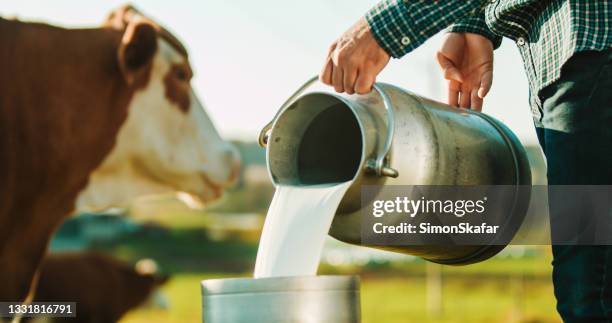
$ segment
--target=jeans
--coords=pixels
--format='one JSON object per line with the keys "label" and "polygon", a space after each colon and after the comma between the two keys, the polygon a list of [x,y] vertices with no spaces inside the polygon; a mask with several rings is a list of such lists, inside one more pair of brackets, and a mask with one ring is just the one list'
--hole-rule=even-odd
{"label": "jeans", "polygon": [[[547,160],[549,185],[612,185],[612,50],[598,52],[585,52],[576,54],[564,66],[559,80],[540,91],[539,97],[543,104],[540,112],[535,121],[538,138]],[[553,279],[555,296],[557,300],[557,310],[565,322],[612,322],[612,246],[572,245],[553,245]],[[555,207],[555,196],[549,196],[551,219],[551,227],[554,235],[555,225],[554,220],[555,216],[564,216],[563,210]],[[581,216],[574,213],[567,216]],[[582,212],[589,212],[588,207]]]}

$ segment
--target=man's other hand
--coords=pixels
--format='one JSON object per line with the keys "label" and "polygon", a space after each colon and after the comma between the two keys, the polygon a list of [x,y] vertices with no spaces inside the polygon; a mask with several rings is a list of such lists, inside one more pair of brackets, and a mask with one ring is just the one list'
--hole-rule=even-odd
{"label": "man's other hand", "polygon": [[444,74],[444,78],[448,80],[448,104],[458,107],[466,108],[470,108],[478,111],[482,111],[483,100],[491,88],[493,77],[493,45],[491,41],[485,37],[478,34],[470,33],[450,33],[446,35],[440,50],[437,52],[437,60]]}
{"label": "man's other hand", "polygon": [[319,77],[323,83],[333,86],[336,91],[340,93],[345,92],[349,94],[357,93],[362,94],[370,92],[378,74],[382,71],[389,61],[390,57],[378,44],[371,33],[370,28],[365,18],[362,18],[330,46],[324,67]]}

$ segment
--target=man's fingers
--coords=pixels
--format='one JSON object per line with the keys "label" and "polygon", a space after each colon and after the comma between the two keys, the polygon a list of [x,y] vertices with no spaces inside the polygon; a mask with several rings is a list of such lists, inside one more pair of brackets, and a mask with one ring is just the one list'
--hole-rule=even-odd
{"label": "man's fingers", "polygon": [[458,107],[459,105],[459,99],[460,83],[456,81],[452,80],[451,79],[448,83],[448,104],[454,107]]}
{"label": "man's fingers", "polygon": [[456,67],[452,66],[447,67],[449,68],[444,69],[444,78],[448,80],[454,80],[459,82],[463,82],[463,78],[460,71]]}
{"label": "man's fingers", "polygon": [[350,66],[345,70],[344,69],[343,82],[343,86],[346,93],[350,94],[354,94],[355,92],[355,83],[357,79],[358,74],[358,70],[357,69]]}
{"label": "man's fingers", "polygon": [[335,43],[332,43],[328,49],[327,55],[327,59],[330,59],[332,56],[337,46],[337,42],[333,42]]}
{"label": "man's fingers", "polygon": [[375,81],[375,76],[373,73],[369,73],[364,71],[361,71],[358,75],[357,79],[355,83],[355,92],[359,94],[366,94],[370,92]]}
{"label": "man's fingers", "polygon": [[471,93],[470,89],[465,87],[465,85],[462,85],[461,89],[460,102],[459,106],[462,108],[466,108],[466,109],[470,108],[470,100],[471,98],[470,91]]}
{"label": "man's fingers", "polygon": [[478,111],[482,111],[484,97],[487,95],[492,85],[492,71],[488,71],[483,74],[478,88],[473,88],[471,95],[472,104],[471,102],[472,109]]}
{"label": "man's fingers", "polygon": [[448,85],[448,104],[457,108],[460,104],[461,85],[463,81],[463,78],[461,73],[451,60],[439,52],[437,55],[438,62],[442,70],[445,79],[449,80]]}
{"label": "man's fingers", "polygon": [[492,71],[490,71],[484,73],[481,79],[481,82],[480,87],[478,91],[478,97],[482,99],[487,95],[491,88],[493,79],[493,75]]}
{"label": "man's fingers", "polygon": [[479,97],[478,93],[479,91],[478,89],[474,88],[470,93],[470,107],[471,109],[479,112],[482,111],[483,99]]}
{"label": "man's fingers", "polygon": [[340,67],[336,65],[332,74],[332,85],[336,91],[336,92],[340,93],[344,92],[344,73]]}
{"label": "man's fingers", "polygon": [[448,80],[454,80],[459,82],[463,82],[463,78],[461,73],[452,61],[439,52],[436,58],[438,58],[438,62],[443,72],[444,78]]}
{"label": "man's fingers", "polygon": [[[331,83],[337,92],[342,92],[346,91],[350,93],[359,92],[365,93],[369,92],[376,77],[389,61],[391,57],[379,44],[374,35],[373,36],[366,18],[361,18],[354,25],[341,35],[338,39],[329,49],[329,54],[327,59],[332,61],[331,72]],[[325,61],[325,67],[321,76],[322,79],[327,80],[330,67],[327,66],[328,61]],[[364,72],[364,76],[360,75]]]}
{"label": "man's fingers", "polygon": [[327,85],[332,85],[333,60],[329,59],[328,58],[327,62],[324,67],[319,76],[320,81]]}
{"label": "man's fingers", "polygon": [[332,85],[332,81],[333,63],[332,57],[333,53],[336,48],[336,43],[334,42],[329,48],[326,57],[326,62],[321,71],[319,75],[319,78],[321,82],[328,85]]}

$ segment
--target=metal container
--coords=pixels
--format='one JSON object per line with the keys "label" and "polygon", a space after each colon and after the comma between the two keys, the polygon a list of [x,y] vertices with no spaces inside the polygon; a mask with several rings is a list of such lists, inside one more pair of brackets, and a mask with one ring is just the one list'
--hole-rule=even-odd
{"label": "metal container", "polygon": [[360,323],[360,308],[359,279],[355,276],[296,276],[298,277],[248,278],[217,279],[201,281],[202,291],[203,323],[280,323],[284,322],[297,323]]}
{"label": "metal container", "polygon": [[[360,189],[362,185],[514,185],[528,188],[531,184],[531,174],[525,150],[514,134],[499,121],[483,113],[453,107],[424,98],[389,84],[377,83],[369,95],[354,95],[338,94],[328,87],[318,84],[315,77],[305,84],[282,106],[273,120],[262,130],[259,138],[260,144],[267,147],[268,170],[274,184],[301,185],[355,180],[341,202],[329,233],[333,237],[349,243],[361,244]],[[431,261],[447,264],[467,264],[487,259],[503,249],[504,245],[463,246],[386,246],[381,248],[389,250],[419,256]],[[517,229],[525,215],[529,201],[529,191],[517,190],[516,204],[508,216]]]}

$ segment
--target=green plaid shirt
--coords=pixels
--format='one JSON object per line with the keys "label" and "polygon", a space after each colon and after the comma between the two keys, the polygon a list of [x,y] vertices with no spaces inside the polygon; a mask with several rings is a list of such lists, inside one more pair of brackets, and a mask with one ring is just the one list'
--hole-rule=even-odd
{"label": "green plaid shirt", "polygon": [[559,78],[561,67],[574,53],[589,50],[603,50],[612,47],[612,0],[454,0],[436,1],[414,0],[383,0],[366,14],[366,18],[377,41],[392,57],[400,58],[417,47],[433,35],[449,26],[451,32],[470,32],[480,34],[490,39],[496,49],[501,44],[502,36],[514,40],[519,48],[529,80],[531,104],[534,111],[541,106],[537,95],[539,91]]}

